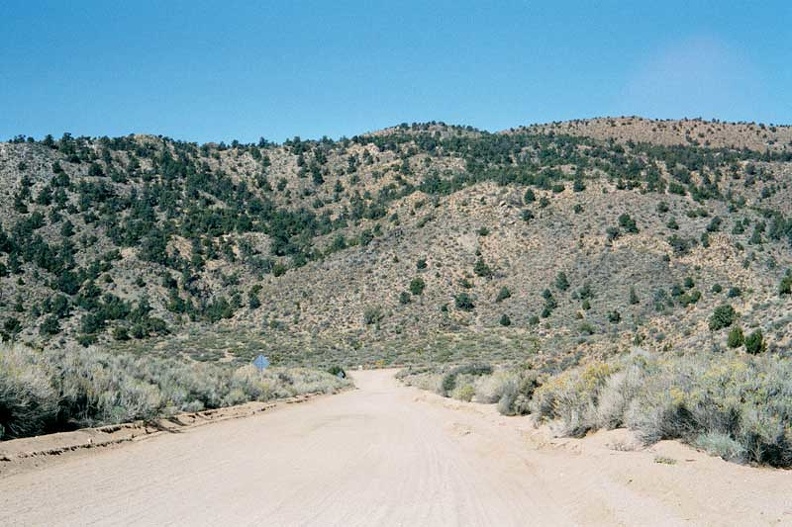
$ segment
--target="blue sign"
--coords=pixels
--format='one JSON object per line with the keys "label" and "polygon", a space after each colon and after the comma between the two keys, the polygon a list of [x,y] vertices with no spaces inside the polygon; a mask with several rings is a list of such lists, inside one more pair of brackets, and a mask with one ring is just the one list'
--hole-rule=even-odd
{"label": "blue sign", "polygon": [[270,364],[268,358],[263,355],[259,355],[253,360],[253,364],[260,372],[267,368]]}

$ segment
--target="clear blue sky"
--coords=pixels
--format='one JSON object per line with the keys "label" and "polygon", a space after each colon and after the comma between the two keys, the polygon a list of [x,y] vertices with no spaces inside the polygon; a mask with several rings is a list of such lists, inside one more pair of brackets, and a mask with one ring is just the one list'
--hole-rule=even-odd
{"label": "clear blue sky", "polygon": [[792,124],[792,3],[788,0],[744,1],[525,1],[409,0],[394,2],[281,0],[277,2],[176,0],[95,1],[0,0],[0,140],[22,133],[39,138],[48,133],[98,136],[154,133],[192,141],[255,141],[261,136],[277,142],[296,135],[306,138],[350,136],[404,122],[437,120],[495,131],[528,123],[611,115],[638,115],[660,118],[696,117]]}

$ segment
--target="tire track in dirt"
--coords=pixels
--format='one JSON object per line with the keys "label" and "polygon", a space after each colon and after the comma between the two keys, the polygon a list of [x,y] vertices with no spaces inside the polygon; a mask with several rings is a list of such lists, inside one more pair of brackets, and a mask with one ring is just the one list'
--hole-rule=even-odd
{"label": "tire track in dirt", "polygon": [[[243,418],[124,444],[119,447],[76,453],[0,478],[0,524],[5,525],[362,525],[736,525],[792,523],[792,506],[788,502],[788,489],[792,487],[792,472],[735,466],[669,442],[639,450],[608,448],[609,441],[624,445],[617,431],[581,440],[555,440],[543,429],[533,429],[527,419],[500,417],[492,407],[462,403],[397,385],[392,371],[354,372],[357,390]],[[658,455],[678,460],[676,464],[655,463]]]}

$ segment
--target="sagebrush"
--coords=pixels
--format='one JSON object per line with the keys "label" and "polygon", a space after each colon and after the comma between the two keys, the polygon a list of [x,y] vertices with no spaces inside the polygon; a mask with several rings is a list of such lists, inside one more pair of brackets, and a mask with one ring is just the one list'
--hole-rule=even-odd
{"label": "sagebrush", "polygon": [[38,351],[19,345],[1,344],[0,349],[0,438],[4,439],[34,435],[47,432],[145,419],[187,411],[196,411],[255,401],[264,401],[309,393],[328,393],[350,385],[351,381],[329,373],[297,368],[271,368],[261,372],[251,365],[236,368],[226,364],[189,362],[179,360],[106,353],[94,348],[69,347],[65,349]]}

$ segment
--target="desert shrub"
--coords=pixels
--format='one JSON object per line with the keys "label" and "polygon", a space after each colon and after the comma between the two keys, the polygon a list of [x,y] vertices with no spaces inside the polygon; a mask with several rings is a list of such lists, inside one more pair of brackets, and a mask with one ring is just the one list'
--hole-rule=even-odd
{"label": "desert shrub", "polygon": [[440,393],[443,376],[440,369],[433,367],[417,368],[411,367],[397,373],[396,378],[400,380],[406,385],[415,387],[424,390]]}
{"label": "desert shrub", "polygon": [[711,220],[707,227],[706,226],[706,231],[710,233],[718,232],[720,229],[722,223],[722,219],[720,217],[716,216],[711,219]]}
{"label": "desert shrub", "polygon": [[330,374],[343,379],[347,377],[345,370],[341,367],[337,365],[335,365],[330,367],[327,371]]}
{"label": "desert shrub", "polygon": [[792,294],[792,272],[787,271],[785,275],[782,279],[779,285],[779,295],[788,295]]}
{"label": "desert shrub", "polygon": [[455,389],[458,376],[463,375],[478,376],[491,374],[493,370],[491,365],[484,364],[469,364],[455,367],[449,371],[443,376],[440,387],[440,394],[447,397]]}
{"label": "desert shrub", "polygon": [[364,309],[363,317],[364,325],[373,325],[377,324],[384,318],[384,314],[380,306],[369,306]]}
{"label": "desert shrub", "polygon": [[463,292],[455,296],[455,305],[457,309],[464,311],[471,311],[476,307],[472,299],[469,294]]}
{"label": "desert shrub", "polygon": [[719,432],[706,432],[696,437],[692,445],[713,455],[716,455],[727,461],[745,462],[747,453],[745,446],[727,434]]}
{"label": "desert shrub", "polygon": [[492,277],[493,273],[491,269],[482,258],[478,258],[474,266],[474,272],[477,276],[487,278]]}
{"label": "desert shrub", "polygon": [[555,420],[558,431],[567,435],[580,435],[591,429],[624,425],[636,430],[644,441],[649,443],[664,439],[680,439],[728,459],[780,466],[792,466],[792,369],[792,358],[774,356],[730,355],[697,353],[683,356],[668,355],[660,357],[638,354],[614,359],[608,362],[595,362],[563,372],[536,390],[531,407],[538,419]]}
{"label": "desert shrub", "polygon": [[425,281],[420,277],[416,277],[411,280],[409,287],[411,293],[417,296],[422,294],[426,286]]}
{"label": "desert shrub", "polygon": [[747,353],[755,355],[764,351],[765,351],[766,347],[761,329],[757,329],[745,338],[745,346]]}
{"label": "desert shrub", "polygon": [[57,409],[57,394],[50,383],[51,374],[46,364],[37,357],[37,352],[18,345],[0,344],[0,439],[12,438],[35,434],[45,429],[55,417]]}
{"label": "desert shrub", "polygon": [[675,234],[667,239],[668,244],[670,245],[674,252],[675,256],[683,256],[687,255],[696,244],[696,240],[694,239],[681,237]]}
{"label": "desert shrub", "polygon": [[716,331],[731,326],[737,315],[733,307],[727,304],[723,304],[716,308],[710,318],[709,323],[709,330]]}
{"label": "desert shrub", "polygon": [[473,398],[475,396],[476,390],[471,381],[473,377],[469,376],[459,376],[457,379],[457,385],[451,393],[450,396],[455,399],[463,401],[470,402]]}
{"label": "desert shrub", "polygon": [[565,291],[571,286],[566,275],[563,271],[562,271],[557,274],[555,281],[556,288],[560,291]]}
{"label": "desert shrub", "polygon": [[630,215],[626,213],[622,213],[618,219],[619,225],[625,232],[630,233],[638,233],[639,230],[634,219],[630,217]]}
{"label": "desert shrub", "polygon": [[618,369],[619,365],[602,362],[592,362],[585,366],[568,370],[550,379],[536,390],[531,401],[531,411],[537,420],[553,420],[561,435],[581,436],[594,427],[593,415],[601,391],[610,376]]}
{"label": "desert shrub", "polygon": [[629,292],[629,302],[631,305],[635,305],[640,303],[640,300],[638,296],[634,287],[635,286],[631,286]]}
{"label": "desert shrub", "polygon": [[334,392],[346,386],[351,386],[351,381],[347,379],[342,379],[335,375],[332,375],[326,372],[302,368],[293,368],[288,369],[276,368],[264,371],[264,378],[269,378],[275,381],[282,379],[284,374],[288,375],[290,382],[284,383],[282,390],[290,397],[303,394],[322,393],[326,394]]}
{"label": "desert shrub", "polygon": [[509,289],[505,286],[503,286],[499,291],[495,299],[495,302],[498,303],[511,297],[511,293]]}
{"label": "desert shrub", "polygon": [[742,328],[738,326],[734,326],[730,331],[727,338],[727,346],[730,348],[737,348],[743,345],[744,341],[744,336]]}
{"label": "desert shrub", "polygon": [[502,396],[504,385],[517,375],[513,372],[504,370],[496,370],[490,375],[482,375],[477,378],[475,384],[476,391],[475,400],[480,403],[487,404],[493,404],[498,402]]}
{"label": "desert shrub", "polygon": [[631,402],[638,393],[644,381],[645,372],[645,355],[638,353],[620,369],[611,374],[600,388],[596,404],[587,418],[593,428],[613,429],[625,425],[625,416]]}
{"label": "desert shrub", "polygon": [[65,349],[38,352],[21,347],[0,346],[0,429],[5,437],[18,437],[53,431],[147,419],[183,411],[195,411],[241,403],[252,400],[267,400],[307,393],[328,393],[349,385],[350,381],[329,373],[310,370],[273,368],[260,372],[251,365],[236,369],[224,364],[198,363],[151,357],[136,357],[124,354],[109,354],[93,348],[70,347]]}
{"label": "desert shrub", "polygon": [[499,395],[497,407],[499,413],[506,415],[521,415],[530,413],[530,404],[533,394],[540,385],[541,381],[537,372],[529,370],[521,373],[504,376],[497,391]]}

